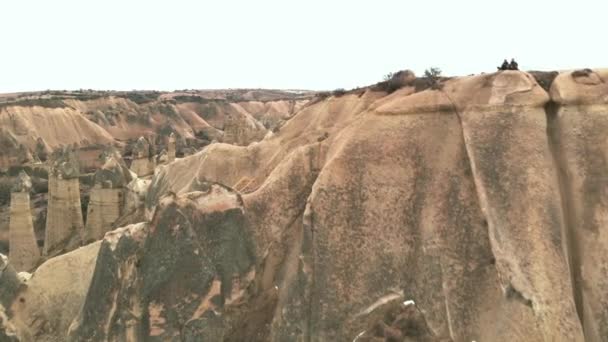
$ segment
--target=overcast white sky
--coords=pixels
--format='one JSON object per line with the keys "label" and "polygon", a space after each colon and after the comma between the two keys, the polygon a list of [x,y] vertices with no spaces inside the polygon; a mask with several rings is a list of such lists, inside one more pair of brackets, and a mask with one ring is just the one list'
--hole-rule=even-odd
{"label": "overcast white sky", "polygon": [[608,0],[528,0],[392,1],[268,0],[264,1],[242,0],[166,0],[0,0],[0,92],[54,89],[132,89],[237,88],[241,87],[321,89],[350,88],[374,83],[388,72],[408,68],[420,75],[426,67],[437,66],[447,75],[463,75],[493,70],[505,58],[516,57],[522,69],[566,69],[588,67],[608,67]]}

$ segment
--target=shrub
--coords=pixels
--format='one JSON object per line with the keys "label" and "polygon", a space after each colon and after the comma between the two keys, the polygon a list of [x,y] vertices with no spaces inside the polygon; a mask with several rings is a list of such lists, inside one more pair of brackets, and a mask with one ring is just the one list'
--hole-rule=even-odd
{"label": "shrub", "polygon": [[210,100],[196,95],[177,95],[179,96],[174,96],[173,99],[176,103],[185,103],[189,102],[200,103],[206,103],[210,102]]}
{"label": "shrub", "polygon": [[391,72],[384,76],[383,81],[377,83],[374,88],[375,90],[384,91],[390,94],[399,89],[411,84],[415,79],[414,73],[409,70],[403,70],[393,73]]}
{"label": "shrub", "polygon": [[5,205],[9,203],[10,202],[11,190],[11,183],[10,179],[3,179],[5,180],[0,180],[0,205]]}
{"label": "shrub", "polygon": [[37,194],[44,193],[48,193],[48,180],[45,179],[32,177],[32,192]]}
{"label": "shrub", "polygon": [[325,99],[332,95],[331,94],[330,92],[324,91],[325,92],[320,92],[315,95],[320,99]]}
{"label": "shrub", "polygon": [[159,104],[157,108],[160,113],[166,116],[175,118],[178,117],[178,113],[175,110],[173,106],[166,104]]}
{"label": "shrub", "polygon": [[19,166],[13,165],[8,168],[8,175],[12,177],[16,177],[21,171],[25,171],[28,175],[31,175],[32,173],[32,169],[28,166]]}
{"label": "shrub", "polygon": [[335,89],[332,93],[333,96],[338,97],[344,96],[346,94],[346,90],[342,88],[337,88],[339,89]]}
{"label": "shrub", "polygon": [[127,93],[115,95],[118,97],[120,97],[128,99],[137,104],[143,104],[155,101],[157,100],[160,94],[160,92],[125,92]]}
{"label": "shrub", "polygon": [[592,70],[588,68],[585,69],[573,71],[571,75],[575,78],[580,77],[586,77],[593,73],[593,70]]}
{"label": "shrub", "polygon": [[23,106],[27,107],[34,106],[38,106],[48,108],[63,108],[67,106],[61,99],[53,98],[40,98],[38,99],[28,99],[18,100],[14,102],[6,102],[0,104],[0,108],[10,106]]}

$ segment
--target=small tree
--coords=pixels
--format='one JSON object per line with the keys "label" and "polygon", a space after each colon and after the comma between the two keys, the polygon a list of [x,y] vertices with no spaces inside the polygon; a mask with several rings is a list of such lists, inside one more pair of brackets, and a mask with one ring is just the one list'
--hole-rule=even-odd
{"label": "small tree", "polygon": [[425,77],[428,81],[429,82],[429,86],[433,89],[441,89],[440,78],[441,80],[441,71],[440,69],[435,67],[431,67],[430,69],[426,69],[424,73]]}

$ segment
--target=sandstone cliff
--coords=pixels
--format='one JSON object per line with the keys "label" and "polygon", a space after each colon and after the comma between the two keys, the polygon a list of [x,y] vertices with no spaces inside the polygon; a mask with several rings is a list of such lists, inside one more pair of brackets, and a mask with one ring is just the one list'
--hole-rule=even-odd
{"label": "sandstone cliff", "polygon": [[[606,241],[601,238],[604,196],[602,118],[608,104],[607,71],[564,72],[541,87],[532,74],[513,71],[447,80],[441,90],[418,91],[408,86],[388,96],[368,91],[330,99],[305,108],[283,126],[279,134],[244,148],[214,144],[196,155],[171,164],[153,178],[146,205],[150,214],[163,193],[188,193],[201,181],[215,181],[241,189],[256,248],[256,265],[269,273],[267,282],[279,287],[278,299],[266,321],[271,327],[265,338],[273,340],[295,339],[336,340],[389,336],[392,332],[404,338],[419,330],[438,340],[577,340],[600,341],[608,338],[604,273]],[[395,318],[408,311],[397,303],[414,301],[416,312],[407,316],[415,329]],[[263,289],[256,289],[249,303],[264,297]]]}

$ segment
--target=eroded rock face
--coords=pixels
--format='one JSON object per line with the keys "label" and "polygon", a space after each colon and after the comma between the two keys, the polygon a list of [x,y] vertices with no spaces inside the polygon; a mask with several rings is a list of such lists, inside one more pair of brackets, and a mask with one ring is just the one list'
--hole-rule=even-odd
{"label": "eroded rock face", "polygon": [[169,196],[161,201],[151,222],[128,226],[107,234],[101,245],[96,270],[81,313],[70,330],[70,338],[75,341],[93,341],[102,340],[117,341],[164,340],[221,340],[232,323],[222,313],[246,298],[246,290],[255,275],[255,254],[250,232],[244,214],[240,196],[229,189],[215,184],[205,184],[200,190],[177,197]]}
{"label": "eroded rock face", "polygon": [[84,227],[80,197],[79,168],[78,161],[70,148],[65,148],[64,150],[55,154],[50,174],[48,187],[49,195],[43,255],[50,256],[71,250],[77,247],[81,244]]}

